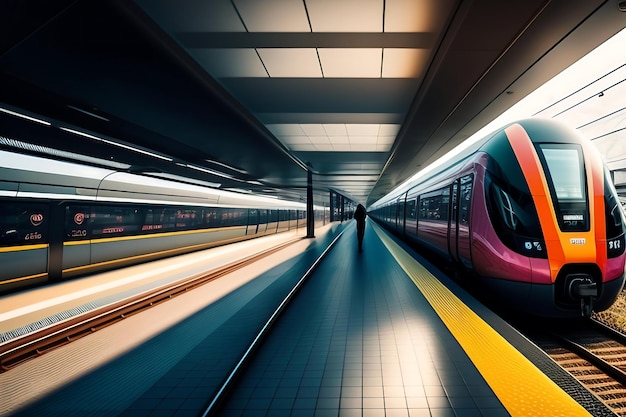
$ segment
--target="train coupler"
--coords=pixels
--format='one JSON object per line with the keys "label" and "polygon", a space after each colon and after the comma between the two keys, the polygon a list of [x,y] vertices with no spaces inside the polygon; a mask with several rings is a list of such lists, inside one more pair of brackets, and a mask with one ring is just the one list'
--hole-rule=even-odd
{"label": "train coupler", "polygon": [[590,317],[593,310],[593,301],[598,295],[598,287],[596,282],[587,274],[573,274],[568,276],[569,290],[569,295],[574,299],[580,299],[581,315],[585,317]]}

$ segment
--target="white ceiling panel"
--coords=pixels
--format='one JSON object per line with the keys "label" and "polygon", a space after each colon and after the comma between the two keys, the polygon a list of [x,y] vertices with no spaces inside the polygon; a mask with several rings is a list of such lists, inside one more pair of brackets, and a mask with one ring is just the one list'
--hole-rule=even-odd
{"label": "white ceiling panel", "polygon": [[[303,2],[300,0],[234,0],[234,3],[246,26],[249,32],[311,32]],[[206,3],[211,3],[211,1],[206,1]]]}
{"label": "white ceiling panel", "polygon": [[323,145],[330,144],[331,143],[328,136],[308,136],[310,142],[316,145],[321,144],[319,145]]}
{"label": "white ceiling panel", "polygon": [[382,48],[319,48],[318,51],[322,65],[323,75],[327,78],[379,78],[381,75],[381,70]]}
{"label": "white ceiling panel", "polygon": [[431,32],[437,29],[435,18],[437,7],[441,8],[441,0],[386,0],[385,5],[385,32]]}
{"label": "white ceiling panel", "polygon": [[404,48],[385,48],[383,51],[383,57],[382,78],[420,78],[424,73],[428,64],[431,51],[426,49]]}
{"label": "white ceiling panel", "polygon": [[388,145],[393,144],[393,143],[395,140],[395,136],[378,136],[377,139],[377,144],[382,145]]}
{"label": "white ceiling panel", "polygon": [[322,144],[314,143],[314,145],[317,151],[334,151],[334,147],[330,143],[326,144]]}
{"label": "white ceiling panel", "polygon": [[321,124],[300,124],[301,129],[304,131],[306,135],[311,136],[325,136],[328,134],[327,133],[324,128]]}
{"label": "white ceiling panel", "polygon": [[316,50],[313,48],[259,48],[257,50],[270,76],[274,78],[320,78],[322,74]]}
{"label": "white ceiling panel", "polygon": [[350,136],[354,135],[363,136],[377,136],[379,132],[379,124],[346,124],[346,130]]}
{"label": "white ceiling panel", "polygon": [[377,143],[377,136],[349,136],[349,142],[353,145],[359,145],[363,144],[372,145],[376,145]]}
{"label": "white ceiling panel", "polygon": [[383,0],[306,0],[306,4],[310,19],[313,32],[382,32],[383,28]]}
{"label": "white ceiling panel", "polygon": [[232,77],[268,77],[267,73],[254,49],[237,49],[225,48],[223,49],[195,49],[191,50],[192,54],[199,64],[215,78]]}
{"label": "white ceiling panel", "polygon": [[395,137],[399,131],[401,125],[397,124],[380,124],[380,128],[378,134],[382,136],[393,136]]}
{"label": "white ceiling panel", "polygon": [[323,126],[328,136],[346,136],[347,138],[348,133],[346,129],[345,124],[323,124]]}
{"label": "white ceiling panel", "polygon": [[330,143],[342,145],[341,144],[349,145],[349,137],[346,135],[342,135],[344,136],[329,136]]}

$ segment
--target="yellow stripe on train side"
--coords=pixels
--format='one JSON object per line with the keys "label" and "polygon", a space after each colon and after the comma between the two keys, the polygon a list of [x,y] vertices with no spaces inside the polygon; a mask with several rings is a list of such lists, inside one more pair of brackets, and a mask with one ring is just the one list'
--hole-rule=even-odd
{"label": "yellow stripe on train side", "polygon": [[46,249],[47,249],[49,245],[47,244],[37,244],[33,245],[24,245],[16,246],[4,247],[0,247],[0,253],[17,252],[29,250]]}
{"label": "yellow stripe on train side", "polygon": [[466,305],[424,267],[399,246],[372,222],[375,231],[395,259],[415,284],[461,346],[508,412],[513,416],[591,416],[586,410],[549,378],[470,308]]}
{"label": "yellow stripe on train side", "polygon": [[27,276],[26,276],[0,281],[0,285],[2,285],[12,283],[29,280],[40,278],[47,278],[48,275],[47,272],[43,272],[45,273],[40,273]]}
{"label": "yellow stripe on train side", "polygon": [[[72,273],[80,271],[87,271],[93,269],[97,269],[108,265],[112,265],[128,263],[133,263],[145,259],[154,259],[173,254],[189,252],[197,250],[207,249],[216,246],[236,242],[241,240],[245,240],[247,236],[243,235],[228,239],[217,241],[208,242],[168,249],[116,259],[85,265],[68,268],[63,270],[63,273]],[[218,229],[210,229],[214,231]],[[99,243],[100,241],[95,242]]]}
{"label": "yellow stripe on train side", "polygon": [[179,236],[192,234],[209,233],[227,230],[247,229],[247,226],[231,226],[229,227],[216,228],[204,229],[198,229],[183,231],[166,232],[160,233],[140,235],[126,236],[106,238],[100,238],[92,239],[90,243],[101,243],[142,239],[158,238],[172,236]]}
{"label": "yellow stripe on train side", "polygon": [[80,245],[125,241],[140,239],[145,239],[158,238],[172,236],[178,236],[203,233],[212,233],[227,230],[234,230],[244,228],[247,226],[231,226],[233,227],[228,227],[208,229],[199,229],[184,231],[169,232],[150,234],[142,235],[124,236],[118,237],[89,239],[85,240],[69,241],[64,242],[64,246],[76,246]]}

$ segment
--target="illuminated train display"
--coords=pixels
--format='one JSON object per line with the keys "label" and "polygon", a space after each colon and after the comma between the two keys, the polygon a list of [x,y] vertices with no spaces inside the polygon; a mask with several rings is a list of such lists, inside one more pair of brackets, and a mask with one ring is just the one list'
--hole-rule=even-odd
{"label": "illuminated train display", "polygon": [[[0,151],[0,287],[0,292],[62,280],[66,278],[120,267],[260,236],[301,228],[306,231],[306,204],[242,194],[107,169]],[[328,209],[315,207],[316,222],[327,222]]]}
{"label": "illuminated train display", "polygon": [[572,130],[551,120],[527,119],[507,126],[486,137],[424,179],[413,182],[370,207],[367,214],[404,239],[418,244],[458,267],[460,279],[471,280],[483,291],[512,309],[547,317],[589,316],[594,311],[602,311],[611,306],[623,287],[625,259],[624,218],[617,195],[607,170],[593,145]]}

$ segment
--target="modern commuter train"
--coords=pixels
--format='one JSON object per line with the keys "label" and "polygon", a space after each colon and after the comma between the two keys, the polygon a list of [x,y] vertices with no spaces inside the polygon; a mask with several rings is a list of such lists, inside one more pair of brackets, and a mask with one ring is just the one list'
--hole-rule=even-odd
{"label": "modern commuter train", "polygon": [[613,304],[624,284],[625,251],[624,218],[616,192],[607,169],[592,144],[579,136],[577,132],[551,120],[527,119],[506,126],[478,142],[425,179],[411,183],[369,208],[369,215],[403,238],[432,250],[445,261],[458,265],[462,272],[458,275],[474,281],[480,289],[513,309],[542,316],[566,317],[605,310]]}
{"label": "modern commuter train", "polygon": [[[0,288],[1,292],[84,274],[133,264],[296,228],[306,227],[306,204],[243,194],[102,168],[0,151]],[[316,221],[327,221],[328,213],[316,206]]]}

